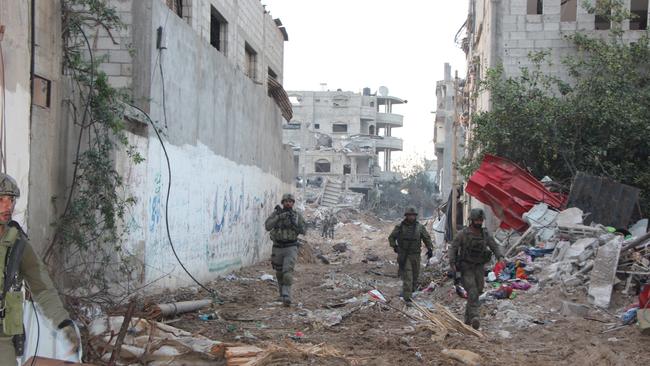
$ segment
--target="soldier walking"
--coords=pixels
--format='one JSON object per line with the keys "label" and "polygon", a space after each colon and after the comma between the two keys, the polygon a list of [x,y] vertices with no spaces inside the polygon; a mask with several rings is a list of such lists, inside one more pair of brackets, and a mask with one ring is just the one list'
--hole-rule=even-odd
{"label": "soldier walking", "polygon": [[489,262],[493,253],[499,261],[503,258],[500,248],[486,229],[482,227],[485,215],[482,209],[472,209],[470,213],[470,226],[459,232],[449,248],[449,257],[451,269],[455,273],[460,270],[463,285],[468,294],[465,315],[465,324],[471,325],[475,329],[479,329],[480,325],[480,310],[479,297],[483,291],[484,283],[485,263]]}
{"label": "soldier walking", "polygon": [[277,278],[280,297],[280,301],[286,306],[290,306],[291,302],[291,286],[293,282],[293,273],[298,253],[298,235],[305,235],[305,221],[301,214],[293,209],[295,199],[293,195],[288,193],[283,195],[281,201],[282,207],[276,205],[275,210],[265,222],[265,229],[270,232],[270,236],[273,243],[271,262]]}
{"label": "soldier walking", "polygon": [[34,301],[39,305],[46,317],[61,329],[66,337],[72,344],[76,352],[79,342],[73,323],[63,305],[61,300],[44,264],[28,241],[27,236],[18,223],[11,219],[15,208],[16,200],[20,195],[20,190],[14,179],[6,174],[0,173],[0,274],[0,278],[5,278],[0,283],[0,366],[16,366],[16,356],[22,356],[24,349],[25,334],[23,324],[23,280]]}
{"label": "soldier walking", "polygon": [[405,210],[405,218],[399,225],[395,226],[388,239],[390,245],[398,255],[399,274],[402,280],[402,295],[407,306],[412,306],[412,293],[416,289],[421,263],[421,244],[423,241],[427,249],[427,258],[430,259],[433,255],[433,248],[431,238],[425,227],[417,221],[417,212],[414,207],[410,207]]}

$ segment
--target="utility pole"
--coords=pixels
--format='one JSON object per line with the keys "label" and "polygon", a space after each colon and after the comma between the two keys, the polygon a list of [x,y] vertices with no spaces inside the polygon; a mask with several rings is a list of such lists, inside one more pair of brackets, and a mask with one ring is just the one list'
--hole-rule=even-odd
{"label": "utility pole", "polygon": [[458,71],[455,72],[454,87],[454,115],[452,127],[452,151],[451,149],[452,159],[451,169],[452,177],[452,197],[451,201],[452,207],[451,211],[452,213],[451,221],[452,225],[452,236],[455,237],[457,230],[458,198],[458,184],[457,161],[457,130],[459,123],[458,105],[460,100],[458,90],[459,90]]}

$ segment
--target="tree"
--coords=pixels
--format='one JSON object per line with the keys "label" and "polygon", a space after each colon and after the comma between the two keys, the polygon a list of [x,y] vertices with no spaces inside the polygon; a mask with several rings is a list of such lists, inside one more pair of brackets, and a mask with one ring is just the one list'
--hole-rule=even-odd
{"label": "tree", "polygon": [[505,77],[503,67],[499,66],[488,71],[486,79],[482,83],[482,88],[491,94],[493,109],[487,112],[480,112],[473,116],[474,128],[468,157],[461,162],[461,172],[468,177],[477,167],[486,152],[509,158],[527,168],[538,177],[548,175],[559,181],[569,181],[578,170],[605,176],[642,189],[641,207],[645,213],[650,207],[650,126],[650,38],[646,32],[635,42],[628,41],[620,27],[621,21],[631,16],[619,0],[609,0],[587,10],[598,13],[611,11],[612,28],[608,38],[598,38],[579,33],[566,37],[574,43],[577,52],[561,61],[570,76],[565,81],[540,71],[548,52],[531,53],[532,67],[522,69],[519,76]]}

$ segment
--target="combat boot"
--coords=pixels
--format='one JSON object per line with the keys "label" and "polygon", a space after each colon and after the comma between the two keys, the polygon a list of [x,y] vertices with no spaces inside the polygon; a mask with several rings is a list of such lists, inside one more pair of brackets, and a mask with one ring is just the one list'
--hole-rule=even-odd
{"label": "combat boot", "polygon": [[479,318],[476,317],[471,320],[471,326],[476,330],[478,330],[480,327],[480,322]]}
{"label": "combat boot", "polygon": [[281,294],[282,302],[285,307],[289,307],[291,305],[290,290],[290,286],[286,286],[286,285],[281,287]]}

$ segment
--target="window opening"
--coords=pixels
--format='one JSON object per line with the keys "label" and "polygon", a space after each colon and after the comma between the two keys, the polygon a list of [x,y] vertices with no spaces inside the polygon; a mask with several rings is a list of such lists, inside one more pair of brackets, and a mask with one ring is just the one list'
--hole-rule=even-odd
{"label": "window opening", "polygon": [[611,24],[609,14],[611,14],[611,8],[607,8],[603,0],[597,0],[597,9],[602,9],[603,13],[601,14],[596,13],[595,20],[595,30],[608,30],[611,28]]}
{"label": "window opening", "polygon": [[561,21],[563,22],[576,21],[577,15],[577,8],[578,0],[561,0]]}
{"label": "window opening", "polygon": [[527,0],[527,14],[530,15],[538,15],[543,14],[543,0]]}
{"label": "window opening", "polygon": [[257,58],[257,52],[247,43],[245,43],[245,58],[246,66],[245,70],[247,76],[256,81]]}
{"label": "window opening", "polygon": [[348,125],[346,124],[342,124],[338,123],[340,124],[333,124],[332,128],[332,132],[337,133],[346,133],[348,130]]}
{"label": "window opening", "polygon": [[631,11],[632,17],[630,21],[630,30],[648,30],[648,0],[631,0]]}
{"label": "window opening", "polygon": [[210,44],[215,48],[226,55],[227,24],[228,24],[224,17],[218,12],[214,6],[211,6],[210,38]]}
{"label": "window opening", "polygon": [[318,173],[329,173],[331,168],[331,166],[329,161],[325,159],[320,159],[315,162],[315,172]]}
{"label": "window opening", "polygon": [[314,124],[314,128],[316,129],[320,129],[320,124]]}

